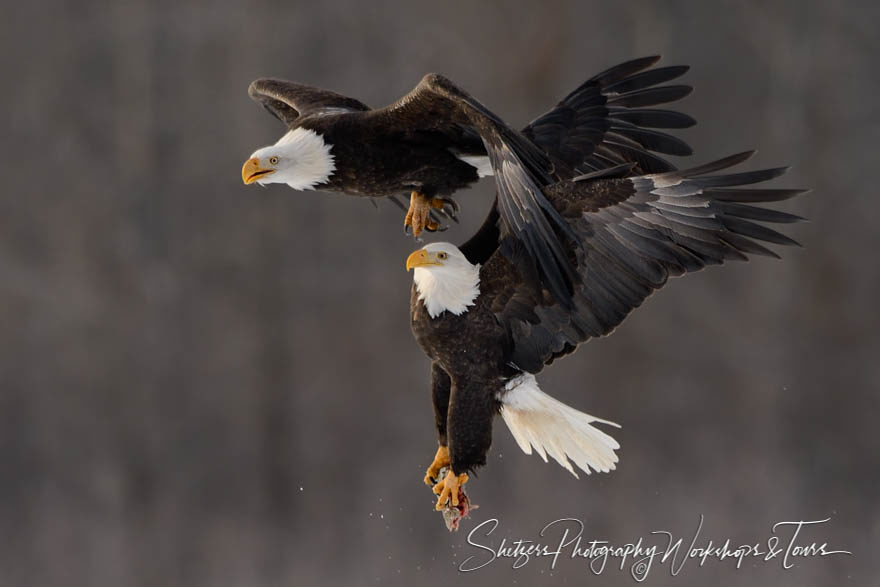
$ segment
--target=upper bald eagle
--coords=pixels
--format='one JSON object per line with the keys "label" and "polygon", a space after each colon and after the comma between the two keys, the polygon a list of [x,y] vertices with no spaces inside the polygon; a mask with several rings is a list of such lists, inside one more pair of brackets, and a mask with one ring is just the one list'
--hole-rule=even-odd
{"label": "upper bald eagle", "polygon": [[575,235],[564,248],[578,274],[570,308],[559,303],[533,278],[534,262],[518,243],[507,236],[493,246],[480,234],[460,248],[448,243],[432,243],[408,256],[406,267],[415,271],[411,300],[412,329],[420,346],[432,361],[432,392],[440,447],[424,479],[430,485],[444,466],[450,470],[434,487],[439,509],[451,498],[452,506],[458,506],[460,485],[467,480],[467,473],[486,462],[493,416],[499,412],[521,448],[528,454],[533,447],[546,460],[547,453],[574,474],[573,464],[583,470],[609,471],[615,467],[617,442],[591,424],[606,421],[584,414],[544,394],[533,376],[558,357],[566,355],[587,339],[608,334],[641,302],[670,278],[730,260],[746,260],[748,254],[778,256],[755,240],[787,245],[798,243],[753,221],[784,223],[800,220],[798,216],[750,205],[787,199],[804,190],[739,188],[784,174],[784,168],[732,174],[710,175],[746,160],[752,153],[744,153],[691,169],[630,177],[579,177],[547,186],[543,192]]}
{"label": "upper bald eagle", "polygon": [[360,101],[329,91],[276,79],[258,79],[251,84],[249,94],[288,126],[288,131],[276,144],[256,150],[242,167],[244,183],[285,183],[297,189],[320,189],[374,197],[411,193],[406,221],[416,236],[425,228],[432,230],[440,226],[429,217],[432,209],[454,216],[458,206],[446,196],[478,180],[479,176],[495,174],[498,191],[489,222],[504,235],[516,238],[537,262],[537,277],[561,303],[569,304],[575,273],[558,238],[570,228],[542,193],[543,187],[577,175],[629,163],[640,173],[667,172],[675,167],[651,152],[688,156],[690,149],[683,141],[651,128],[681,128],[693,125],[695,120],[683,114],[648,107],[680,99],[692,91],[688,85],[659,85],[683,75],[688,67],[677,66],[648,69],[660,59],[654,56],[629,61],[589,78],[551,110],[517,132],[445,77],[429,73],[412,92],[385,108],[371,109]]}

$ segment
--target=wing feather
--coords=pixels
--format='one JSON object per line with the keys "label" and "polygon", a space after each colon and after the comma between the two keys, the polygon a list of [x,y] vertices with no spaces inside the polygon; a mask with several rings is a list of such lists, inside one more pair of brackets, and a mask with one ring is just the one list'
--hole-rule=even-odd
{"label": "wing feather", "polygon": [[[494,254],[483,267],[481,286],[484,295],[521,300],[517,306],[499,302],[492,305],[497,318],[509,331],[513,345],[512,364],[533,374],[555,359],[570,352],[586,339],[610,333],[628,314],[670,278],[732,260],[745,260],[752,254],[779,256],[759,243],[798,245],[793,239],[755,222],[790,223],[801,219],[797,216],[737,202],[763,203],[791,197],[804,191],[737,187],[769,180],[785,172],[784,168],[712,175],[746,159],[751,153],[740,154],[688,170],[624,178],[605,178],[557,183],[545,189],[548,199],[561,209],[580,211],[570,222],[582,245],[573,250],[579,278],[572,296],[574,308],[565,308],[538,292],[529,292],[504,258]],[[529,312],[522,311],[524,301],[532,301]],[[736,202],[727,201],[733,192]]]}
{"label": "wing feather", "polygon": [[251,98],[263,105],[270,113],[290,127],[294,127],[302,116],[347,113],[370,110],[367,106],[358,100],[341,95],[331,91],[273,78],[260,78],[250,84],[248,92]]}
{"label": "wing feather", "polygon": [[694,118],[677,112],[647,107],[679,100],[691,92],[691,87],[684,85],[657,86],[679,77],[689,70],[687,66],[672,66],[648,69],[659,60],[659,56],[651,56],[622,63],[594,76],[579,86],[548,112],[531,122],[522,133],[547,152],[557,165],[557,172],[562,179],[628,162],[639,163],[641,174],[675,170],[674,165],[648,151],[678,155],[690,154],[691,150],[684,142],[664,133],[646,131],[647,128],[686,128],[695,124]]}

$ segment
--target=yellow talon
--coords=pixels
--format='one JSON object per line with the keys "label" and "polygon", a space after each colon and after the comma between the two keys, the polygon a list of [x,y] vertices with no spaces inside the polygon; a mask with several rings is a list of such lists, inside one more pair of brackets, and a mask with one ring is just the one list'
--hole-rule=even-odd
{"label": "yellow talon", "polygon": [[444,478],[433,487],[433,492],[439,495],[435,510],[442,511],[449,501],[453,507],[459,506],[459,492],[460,486],[467,482],[469,476],[465,473],[456,476],[450,468]]}
{"label": "yellow talon", "polygon": [[435,231],[440,228],[440,224],[430,219],[430,212],[432,208],[442,209],[445,201],[441,198],[429,198],[416,190],[411,193],[410,205],[406,215],[404,225],[412,228],[413,236],[418,237],[423,230]]}
{"label": "yellow talon", "polygon": [[439,473],[442,468],[450,465],[450,459],[448,447],[440,445],[430,466],[427,468],[424,480],[425,484],[430,486],[434,484],[434,479],[438,478]]}

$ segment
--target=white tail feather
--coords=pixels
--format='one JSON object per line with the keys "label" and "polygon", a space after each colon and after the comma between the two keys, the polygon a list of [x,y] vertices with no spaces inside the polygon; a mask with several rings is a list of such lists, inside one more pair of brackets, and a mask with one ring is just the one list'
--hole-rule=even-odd
{"label": "white tail feather", "polygon": [[620,446],[612,437],[591,425],[594,421],[620,428],[618,424],[591,416],[566,405],[543,392],[539,387],[533,375],[526,373],[509,381],[499,396],[502,405],[501,415],[521,449],[529,455],[533,447],[546,463],[548,454],[569,472],[578,477],[569,460],[588,474],[593,470],[600,472],[607,472],[614,469],[618,458],[614,451]]}

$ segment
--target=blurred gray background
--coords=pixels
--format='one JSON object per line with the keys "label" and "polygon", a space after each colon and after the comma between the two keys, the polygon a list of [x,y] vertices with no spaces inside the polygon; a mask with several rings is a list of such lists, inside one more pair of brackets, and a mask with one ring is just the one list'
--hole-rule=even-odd
{"label": "blurred gray background", "polygon": [[[880,524],[877,424],[880,341],[876,305],[880,288],[877,185],[878,4],[870,2],[620,2],[481,3],[327,2],[84,3],[58,0],[10,5],[0,26],[4,124],[0,146],[0,585],[287,585],[580,584],[631,585],[631,577],[613,567],[594,578],[582,561],[534,562],[515,572],[507,559],[466,575],[455,568],[476,550],[465,542],[467,531],[488,518],[501,520],[493,539],[535,538],[546,523],[566,516],[582,519],[587,537],[625,543],[664,529],[689,540],[703,514],[706,539],[764,542],[774,522],[834,518],[802,539],[852,551],[855,555],[808,559],[783,572],[779,563],[689,563],[676,578],[660,566],[648,578],[653,585],[876,585]],[[402,212],[352,197],[241,185],[240,164],[255,148],[276,141],[282,126],[246,96],[247,83],[259,76],[277,76],[334,89],[378,107],[396,99],[432,70],[448,75],[512,124],[523,126],[588,77],[623,60],[661,52],[665,64],[690,63],[695,93],[678,106],[701,122],[683,133],[701,162],[749,148],[761,149],[750,166],[794,165],[775,186],[814,188],[783,208],[813,220],[786,230],[806,247],[784,250],[782,262],[764,259],[703,272],[669,284],[607,340],[594,341],[541,376],[543,389],[577,408],[620,422],[621,461],[615,473],[576,480],[559,467],[521,453],[499,420],[488,467],[470,483],[471,498],[481,506],[458,534],[447,534],[421,477],[435,450],[426,361],[410,336],[407,311],[410,282],[402,262],[415,245],[401,233]],[[492,181],[459,195],[465,221],[442,238],[460,243],[481,222],[493,196]]]}

